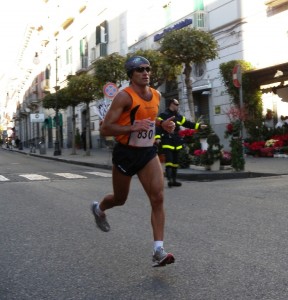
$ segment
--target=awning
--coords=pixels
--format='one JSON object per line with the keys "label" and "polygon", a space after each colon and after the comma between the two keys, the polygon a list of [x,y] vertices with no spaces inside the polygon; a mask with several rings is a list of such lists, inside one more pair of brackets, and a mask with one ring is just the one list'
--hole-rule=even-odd
{"label": "awning", "polygon": [[192,90],[193,92],[197,91],[210,90],[212,88],[211,84],[206,84],[208,85],[204,85],[193,87]]}
{"label": "awning", "polygon": [[203,80],[198,80],[198,81],[193,83],[192,88],[192,92],[200,91],[209,90],[212,88],[211,82],[207,79],[201,79]]}
{"label": "awning", "polygon": [[279,86],[282,82],[284,85],[284,82],[288,80],[288,62],[281,64],[272,66],[265,68],[254,70],[244,72],[260,87],[261,86],[270,84],[275,83],[279,83]]}
{"label": "awning", "polygon": [[288,102],[288,84],[287,86],[282,88],[278,88],[276,91],[278,96],[281,98],[282,98],[283,103],[284,102]]}

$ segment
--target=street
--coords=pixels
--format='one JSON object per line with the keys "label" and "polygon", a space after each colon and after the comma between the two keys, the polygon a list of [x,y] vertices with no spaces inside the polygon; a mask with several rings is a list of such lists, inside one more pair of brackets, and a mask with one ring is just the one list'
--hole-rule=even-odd
{"label": "street", "polygon": [[0,186],[1,190],[0,211],[0,300],[61,300],[147,299],[236,300],[254,300],[258,299],[283,300],[288,298],[288,238],[288,221],[287,176],[228,180],[206,182],[184,181],[182,188],[165,189],[166,227],[164,248],[175,255],[175,263],[162,268],[152,268],[152,233],[150,223],[150,205],[137,177],[132,180],[130,196],[125,206],[112,209],[106,213],[112,229],[108,234],[97,229],[89,207],[93,200],[101,200],[102,196],[111,190],[111,171],[52,161],[7,151],[0,151]]}

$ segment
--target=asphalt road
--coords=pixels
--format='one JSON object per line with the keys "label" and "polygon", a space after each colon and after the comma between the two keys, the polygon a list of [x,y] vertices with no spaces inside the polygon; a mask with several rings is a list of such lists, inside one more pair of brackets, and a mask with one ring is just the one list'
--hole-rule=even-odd
{"label": "asphalt road", "polygon": [[[8,179],[0,182],[0,296],[0,300],[81,299],[138,299],[160,299],[225,300],[288,299],[288,262],[287,176],[205,182],[184,182],[181,188],[165,189],[167,219],[166,226],[165,248],[174,253],[176,260],[175,264],[160,268],[151,268],[152,242],[149,203],[136,177],[132,182],[130,195],[126,205],[107,212],[112,229],[109,233],[100,232],[96,227],[90,211],[90,204],[93,199],[100,199],[111,187],[110,171],[43,160],[4,151],[0,157],[0,175]],[[37,174],[47,178],[39,180]]]}

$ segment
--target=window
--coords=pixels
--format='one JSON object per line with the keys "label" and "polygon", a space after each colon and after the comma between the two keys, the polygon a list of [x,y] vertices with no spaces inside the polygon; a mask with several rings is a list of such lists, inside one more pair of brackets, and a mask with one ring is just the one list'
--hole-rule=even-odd
{"label": "window", "polygon": [[195,63],[194,65],[193,63],[192,70],[192,75],[195,80],[199,80],[203,78],[206,72],[206,64],[204,63]]}
{"label": "window", "polygon": [[192,25],[195,29],[196,28],[204,30],[208,30],[207,13],[205,11],[199,10],[200,11],[195,11],[193,14],[193,21]]}
{"label": "window", "polygon": [[101,44],[107,43],[108,41],[108,23],[109,22],[105,21],[100,24],[100,25],[96,27],[96,45]]}
{"label": "window", "polygon": [[100,25],[96,27],[96,44],[99,48],[99,55],[102,56],[106,56],[107,54],[108,33],[108,23],[109,22],[105,21],[100,24]]}
{"label": "window", "polygon": [[90,54],[90,61],[92,62],[96,60],[96,50],[94,46],[92,49],[91,47]]}
{"label": "window", "polygon": [[70,48],[66,49],[66,65],[72,64],[72,47],[68,47]]}
{"label": "window", "polygon": [[84,69],[88,67],[88,46],[87,37],[84,37],[84,38],[80,40],[80,52],[81,64],[81,68],[85,68]]}

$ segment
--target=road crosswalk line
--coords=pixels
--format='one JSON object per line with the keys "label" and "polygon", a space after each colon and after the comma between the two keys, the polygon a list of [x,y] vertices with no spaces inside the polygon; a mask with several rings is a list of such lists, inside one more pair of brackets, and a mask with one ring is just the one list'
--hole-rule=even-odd
{"label": "road crosswalk line", "polygon": [[9,181],[9,179],[4,176],[0,175],[0,181]]}
{"label": "road crosswalk line", "polygon": [[49,178],[38,174],[20,174],[22,175],[18,175],[25,178],[29,180],[49,180]]}
{"label": "road crosswalk line", "polygon": [[95,175],[103,177],[112,177],[112,174],[101,172],[85,172],[85,173],[93,175]]}
{"label": "road crosswalk line", "polygon": [[35,173],[17,174],[10,174],[0,175],[0,182],[4,182],[19,181],[20,178],[18,177],[24,178],[30,181],[40,181],[49,180],[72,179],[70,180],[77,179],[86,179],[91,178],[95,175],[101,177],[107,178],[111,178],[112,174],[107,173],[103,172],[99,172],[95,171],[96,172],[82,172],[82,174],[72,173],[67,172],[55,173],[45,172],[44,175],[39,174]]}
{"label": "road crosswalk line", "polygon": [[54,173],[55,175],[67,178],[68,179],[83,179],[88,177],[80,175],[79,174],[65,173]]}

